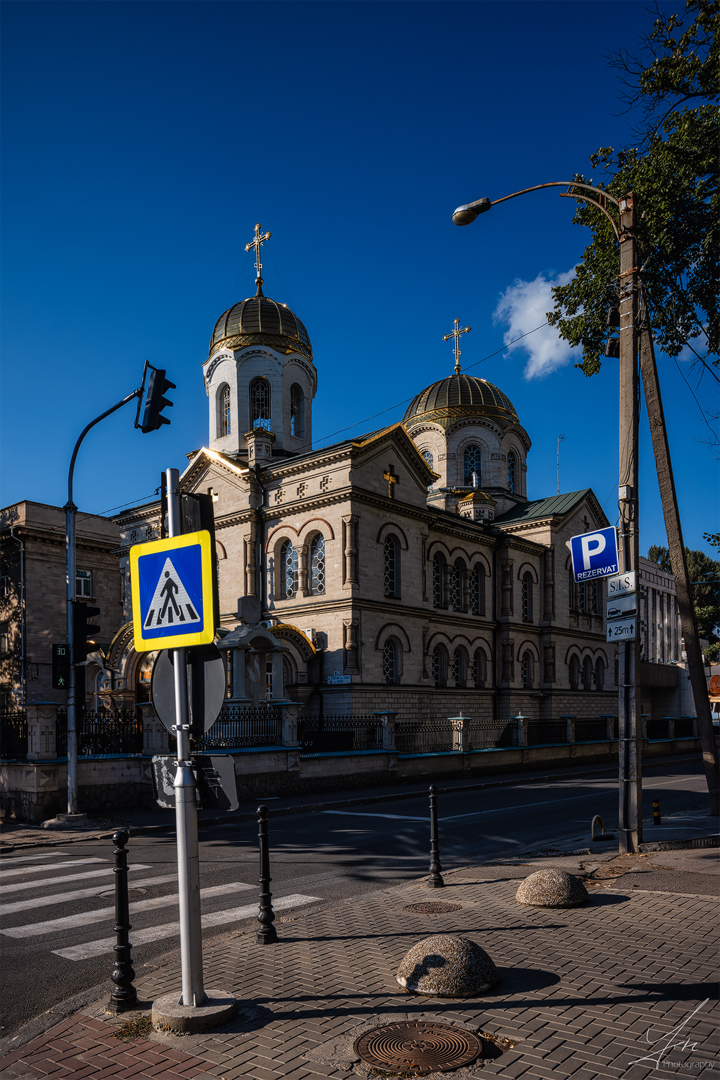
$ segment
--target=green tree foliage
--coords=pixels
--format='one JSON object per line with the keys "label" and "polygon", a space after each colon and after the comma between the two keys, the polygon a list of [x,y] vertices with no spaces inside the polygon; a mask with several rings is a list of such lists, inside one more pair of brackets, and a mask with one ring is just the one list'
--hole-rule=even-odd
{"label": "green tree foliage", "polygon": [[[675,358],[688,343],[703,364],[708,354],[717,355],[720,342],[717,289],[720,254],[720,195],[718,189],[719,124],[717,106],[720,93],[720,0],[687,0],[685,16],[658,13],[651,33],[642,41],[638,55],[621,53],[611,58],[611,64],[620,70],[624,101],[639,119],[631,146],[618,150],[603,146],[590,157],[592,169],[602,168],[608,178],[589,181],[618,197],[634,191],[640,210],[638,241],[642,278],[656,345]],[[583,349],[583,362],[578,365],[588,377],[599,372],[609,331],[606,325],[607,310],[617,304],[618,251],[616,238],[606,217],[596,208],[580,202],[574,221],[590,228],[593,237],[570,283],[553,289],[555,308],[547,317],[564,339]]]}
{"label": "green tree foliage", "polygon": [[[693,584],[691,588],[698,626],[699,637],[713,642],[717,641],[720,630],[720,562],[710,558],[702,551],[688,549],[686,546],[685,550],[690,580]],[[669,550],[664,546],[652,545],[648,551],[648,559],[658,565],[663,572],[672,573]]]}

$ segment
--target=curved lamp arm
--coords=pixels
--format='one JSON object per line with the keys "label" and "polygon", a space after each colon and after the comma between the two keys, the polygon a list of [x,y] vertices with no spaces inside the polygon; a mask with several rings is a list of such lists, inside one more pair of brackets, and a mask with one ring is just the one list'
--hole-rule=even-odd
{"label": "curved lamp arm", "polygon": [[[492,201],[486,197],[458,207],[452,215],[453,222],[459,226],[470,224],[476,219],[479,214],[486,212],[494,205],[527,193],[555,186],[567,187],[568,191],[561,193],[561,197],[568,197],[584,201],[596,207],[602,211],[611,223],[615,236],[619,239],[618,227],[607,208],[608,202],[619,208],[619,201],[603,190],[582,182],[564,182],[551,182],[530,187]],[[591,192],[599,197],[593,198],[584,192]],[[576,190],[580,188],[584,191]]]}

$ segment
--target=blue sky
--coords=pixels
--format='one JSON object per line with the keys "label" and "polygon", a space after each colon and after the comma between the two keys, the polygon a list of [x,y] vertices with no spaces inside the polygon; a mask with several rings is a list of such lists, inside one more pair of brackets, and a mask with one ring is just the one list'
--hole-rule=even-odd
{"label": "blue sky", "polygon": [[[589,171],[588,155],[602,145],[622,145],[629,129],[606,56],[650,29],[651,17],[643,2],[260,2],[6,2],[4,6],[3,172],[2,473],[1,506],[26,498],[63,505],[71,447],[87,422],[139,385],[145,360],[166,369],[176,386],[171,426],[145,436],[133,428],[133,405],[103,423],[87,438],[76,469],[76,502],[82,511],[102,512],[152,496],[163,467],[184,467],[186,453],[207,442],[207,405],[201,370],[214,322],[230,304],[254,292],[252,260],[243,251],[257,221],[274,233],[263,256],[266,294],[291,305],[309,329],[320,382],[313,413],[316,445],[402,418],[404,400],[452,370],[452,344],[441,341],[456,316],[473,331],[463,338],[463,363],[508,393],[534,443],[528,461],[528,494],[533,499],[556,492],[556,440],[561,432],[561,489],[594,488],[611,521],[616,517],[618,380],[613,360],[593,380],[571,367],[575,357],[546,329],[507,351],[503,344],[544,315],[548,282],[572,271],[590,237],[571,222],[574,204],[547,191],[511,201],[460,230],[449,217],[459,203]],[[686,544],[707,549],[701,533],[716,528],[718,465],[698,408],[674,361],[659,359]],[[641,549],[666,541],[644,410],[641,421]],[[695,393],[707,403],[709,380]]]}

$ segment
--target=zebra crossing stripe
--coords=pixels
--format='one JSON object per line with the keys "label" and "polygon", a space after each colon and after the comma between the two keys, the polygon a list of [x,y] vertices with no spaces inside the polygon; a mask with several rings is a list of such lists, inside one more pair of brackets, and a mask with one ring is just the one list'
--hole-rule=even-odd
{"label": "zebra crossing stripe", "polygon": [[71,860],[40,866],[26,866],[2,871],[2,878],[38,873],[74,866],[107,862],[108,860],[100,858],[84,858]]}
{"label": "zebra crossing stripe", "polygon": [[17,865],[33,861],[50,858],[62,858],[66,853],[58,853],[46,853],[21,856],[17,856],[9,855],[0,857],[0,867],[10,864]]}
{"label": "zebra crossing stripe", "polygon": [[[50,895],[45,895],[29,899],[0,904],[0,916],[9,915],[21,911],[34,909],[97,896],[101,889],[107,890],[113,887],[111,882],[102,883],[98,882],[92,886],[82,889]],[[177,878],[177,873],[142,879],[131,879],[130,887],[138,887],[175,882]],[[112,870],[97,872],[99,873],[112,873]],[[137,869],[150,869],[150,867],[137,867]]]}
{"label": "zebra crossing stripe", "polygon": [[[10,893],[46,886],[55,887],[60,884],[112,874],[114,868],[108,867],[100,870],[88,871],[83,873],[51,878],[40,881],[36,880],[0,885],[0,898]],[[132,870],[141,870],[152,869],[152,866],[144,864],[136,864],[128,869]]]}
{"label": "zebra crossing stripe", "polygon": [[[12,928],[0,929],[0,934],[8,937],[19,938],[37,936],[57,931],[71,929],[95,922],[112,921],[116,911],[114,906],[42,922]],[[133,917],[136,913],[176,905],[179,899],[178,893],[152,898],[130,904],[130,913]],[[255,885],[236,882],[200,889],[200,897],[205,899],[236,892],[256,889]]]}
{"label": "zebra crossing stripe", "polygon": [[[74,961],[89,959],[112,952],[117,940],[114,936],[59,950],[52,950],[53,954]],[[258,904],[254,903],[246,906],[218,911],[202,916],[202,928],[206,929],[255,917],[259,910]],[[180,922],[174,922],[130,932],[131,944],[134,947],[168,937],[179,936],[180,930]],[[273,900],[274,911],[281,911],[315,902],[322,898],[295,894]]]}

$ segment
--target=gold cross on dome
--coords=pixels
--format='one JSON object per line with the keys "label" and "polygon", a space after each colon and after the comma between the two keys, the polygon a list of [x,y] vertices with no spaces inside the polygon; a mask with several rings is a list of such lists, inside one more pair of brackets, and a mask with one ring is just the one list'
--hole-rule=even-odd
{"label": "gold cross on dome", "polygon": [[459,346],[459,340],[461,335],[470,331],[472,329],[469,325],[463,328],[459,327],[459,321],[456,317],[454,320],[454,328],[451,333],[444,335],[443,340],[447,341],[454,337],[455,343],[454,347],[455,361],[455,375],[460,374],[461,370],[459,361],[461,353]]}
{"label": "gold cross on dome", "polygon": [[255,238],[244,246],[247,253],[251,248],[255,248],[256,285],[260,288],[263,284],[263,280],[261,275],[262,265],[260,257],[261,255],[261,245],[273,235],[269,231],[261,235],[261,227],[259,223],[256,223],[254,228]]}
{"label": "gold cross on dome", "polygon": [[393,489],[393,485],[399,482],[399,478],[393,474],[392,464],[388,466],[388,471],[383,474],[383,478],[388,482],[388,496],[391,500],[394,498]]}

